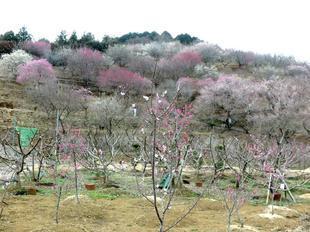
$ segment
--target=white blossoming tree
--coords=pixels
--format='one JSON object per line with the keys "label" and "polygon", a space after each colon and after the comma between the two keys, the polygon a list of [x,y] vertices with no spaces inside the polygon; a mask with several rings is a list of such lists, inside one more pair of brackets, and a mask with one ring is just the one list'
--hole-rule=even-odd
{"label": "white blossoming tree", "polygon": [[32,60],[32,58],[29,54],[22,50],[18,50],[10,54],[7,54],[3,55],[0,61],[0,68],[1,74],[2,74],[9,77],[10,78],[15,78],[17,74],[17,69],[19,65],[27,63],[27,62]]}

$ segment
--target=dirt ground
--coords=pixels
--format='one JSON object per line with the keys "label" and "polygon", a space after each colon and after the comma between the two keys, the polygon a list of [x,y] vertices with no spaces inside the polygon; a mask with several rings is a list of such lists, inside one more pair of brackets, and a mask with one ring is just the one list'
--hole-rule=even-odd
{"label": "dirt ground", "polygon": [[[9,205],[5,209],[4,216],[0,221],[0,231],[16,232],[63,231],[72,232],[70,231],[89,231],[97,232],[102,231],[124,231],[128,232],[153,231],[157,231],[157,221],[153,210],[150,204],[143,199],[137,198],[121,197],[113,200],[101,199],[96,200],[87,198],[82,198],[80,205],[76,204],[73,198],[62,201],[60,212],[60,222],[57,226],[54,221],[55,197],[37,196],[23,196],[13,197],[8,200]],[[241,230],[237,228],[232,231],[293,231],[291,232],[309,231],[310,227],[310,220],[309,216],[310,208],[310,204],[301,203],[289,206],[290,210],[284,207],[276,207],[275,214],[282,216],[271,219],[259,217],[259,214],[266,213],[267,206],[262,206],[246,205],[241,209],[241,214],[245,221],[245,229]],[[203,231],[220,232],[226,230],[225,212],[221,202],[207,199],[203,199],[189,216],[172,231],[186,231],[197,232]],[[179,200],[172,208],[167,222],[170,222],[177,217],[187,205],[185,200]],[[237,220],[233,220],[233,224],[237,225]]]}

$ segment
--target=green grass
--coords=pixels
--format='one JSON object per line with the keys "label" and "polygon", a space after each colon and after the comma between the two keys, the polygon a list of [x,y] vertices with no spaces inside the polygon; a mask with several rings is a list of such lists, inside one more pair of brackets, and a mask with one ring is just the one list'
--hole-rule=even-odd
{"label": "green grass", "polygon": [[119,195],[115,194],[111,194],[105,193],[98,191],[88,191],[87,194],[89,197],[96,200],[97,199],[104,199],[113,200],[119,197]]}
{"label": "green grass", "polygon": [[50,196],[54,194],[55,192],[56,191],[51,188],[39,188],[37,191],[39,195],[46,196]]}

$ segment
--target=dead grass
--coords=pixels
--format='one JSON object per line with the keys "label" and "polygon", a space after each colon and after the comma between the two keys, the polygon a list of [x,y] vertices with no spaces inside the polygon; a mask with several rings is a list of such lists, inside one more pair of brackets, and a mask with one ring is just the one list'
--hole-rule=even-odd
{"label": "dead grass", "polygon": [[[56,199],[52,196],[37,196],[25,196],[13,197],[8,201],[9,206],[5,208],[4,216],[0,221],[0,231],[16,232],[37,231],[99,231],[124,231],[128,232],[147,231],[157,231],[157,220],[150,204],[140,198],[118,198],[114,200],[81,198],[81,205],[75,203],[74,199],[63,201],[61,205],[60,214],[60,222],[57,226],[54,221],[54,211]],[[260,218],[259,214],[265,212],[266,206],[261,206],[246,205],[241,209],[241,214],[244,218],[246,227],[242,231],[287,231],[302,226],[299,217],[310,211],[310,204],[297,204],[293,206],[294,215],[284,210],[278,210],[276,214],[281,214],[282,218],[275,218],[271,220],[267,218]],[[188,217],[172,231],[225,231],[226,227],[225,216],[225,212],[221,202],[203,199],[189,217]],[[177,204],[173,206],[168,218],[169,223],[179,216],[187,205],[186,201],[180,200]],[[236,225],[234,231],[240,231]],[[232,224],[237,225],[237,219]]]}

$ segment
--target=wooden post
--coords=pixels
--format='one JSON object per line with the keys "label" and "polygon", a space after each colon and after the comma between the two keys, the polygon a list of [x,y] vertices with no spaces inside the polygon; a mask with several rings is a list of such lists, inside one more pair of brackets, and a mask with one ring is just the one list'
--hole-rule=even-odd
{"label": "wooden post", "polygon": [[286,192],[287,190],[289,194],[294,203],[296,203],[296,201],[291,192],[284,178],[284,177],[278,169],[277,172],[279,175],[286,188]]}
{"label": "wooden post", "polygon": [[270,192],[271,184],[272,177],[272,173],[270,172],[269,182],[268,185],[267,196],[266,201],[266,205],[268,205],[269,201]]}

